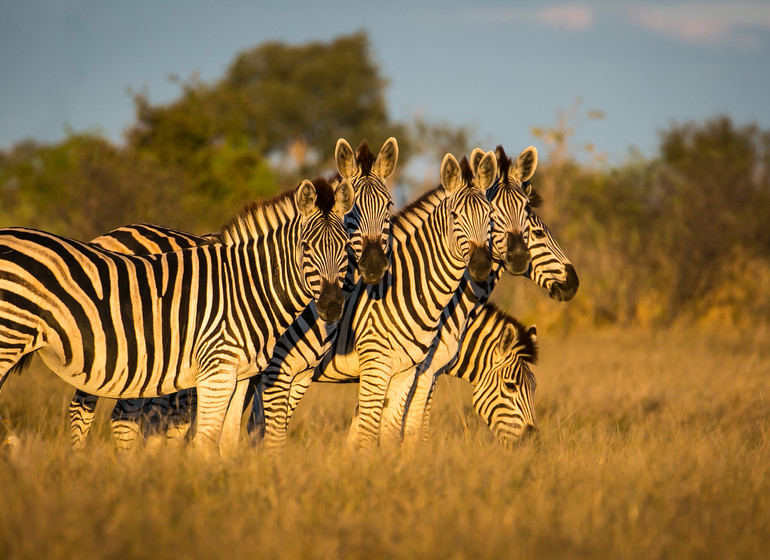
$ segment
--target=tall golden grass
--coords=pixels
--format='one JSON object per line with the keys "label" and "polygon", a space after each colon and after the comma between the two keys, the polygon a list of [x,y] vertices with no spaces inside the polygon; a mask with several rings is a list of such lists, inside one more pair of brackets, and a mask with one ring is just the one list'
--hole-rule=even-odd
{"label": "tall golden grass", "polygon": [[314,386],[295,417],[289,448],[274,457],[246,445],[235,458],[205,461],[172,447],[118,455],[103,421],[97,426],[86,452],[74,455],[67,446],[66,407],[71,391],[50,374],[35,370],[9,380],[0,398],[0,412],[21,443],[0,449],[0,558],[607,558],[764,558],[770,549],[770,348],[767,328],[756,332],[690,329],[574,332],[567,338],[542,332],[536,408],[540,425],[539,438],[506,453],[470,409],[469,387],[456,380],[442,380],[434,407],[432,440],[426,447],[406,453],[347,453],[343,440],[356,397],[356,386]]}

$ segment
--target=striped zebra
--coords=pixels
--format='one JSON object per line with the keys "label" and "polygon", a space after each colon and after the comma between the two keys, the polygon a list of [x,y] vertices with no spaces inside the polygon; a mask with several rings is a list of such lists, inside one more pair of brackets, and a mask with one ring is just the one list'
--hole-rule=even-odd
{"label": "striped zebra", "polygon": [[[393,394],[409,392],[407,405],[401,409],[392,408],[382,421],[382,435],[389,443],[398,442],[402,439],[411,444],[427,438],[431,397],[438,376],[456,357],[466,330],[489,299],[504,270],[511,272],[510,237],[493,236],[493,251],[497,258],[502,256],[502,265],[495,268],[486,283],[478,285],[465,278],[457,292],[457,296],[445,309],[439,332],[429,356],[404,377],[405,386],[393,390]],[[498,176],[495,187],[490,194],[494,209],[497,202],[506,199],[501,194],[506,190],[514,200],[522,190],[528,196],[529,230],[526,236],[530,260],[525,275],[547,290],[551,298],[560,301],[568,301],[573,298],[579,288],[579,281],[573,266],[540,218],[530,208],[541,204],[542,200],[529,182],[535,171],[537,159],[536,151],[531,147],[521,153],[515,164],[505,153],[501,146],[496,149]],[[471,165],[477,165],[484,153],[477,149],[472,152]],[[494,210],[493,218],[507,213]],[[398,415],[403,409],[405,417]]]}
{"label": "striped zebra", "polygon": [[353,207],[354,190],[347,180],[334,188],[327,180],[303,181],[298,187],[267,201],[248,204],[223,227],[219,241],[175,252],[151,255],[121,255],[44,232],[22,228],[0,229],[0,384],[12,368],[22,366],[30,354],[36,352],[54,373],[79,389],[100,396],[127,398],[157,396],[196,386],[198,401],[194,446],[208,451],[217,448],[227,408],[238,379],[255,375],[271,356],[276,339],[313,300],[324,320],[335,321],[342,315],[344,300],[340,286],[346,272],[348,235],[342,219]]}
{"label": "striped zebra", "polygon": [[[393,174],[398,158],[398,143],[392,136],[383,145],[376,157],[364,140],[354,152],[346,140],[340,137],[334,150],[338,172],[328,180],[334,185],[346,179],[353,186],[355,205],[345,218],[345,225],[350,236],[349,263],[343,294],[349,293],[360,277],[363,282],[373,285],[381,280],[389,265],[391,213],[393,202],[385,181]],[[132,449],[140,432],[140,416],[157,420],[161,428],[166,427],[170,436],[185,433],[190,423],[190,413],[194,406],[194,390],[189,389],[172,396],[154,398],[148,402],[133,399],[119,400],[112,414],[113,435],[120,449]],[[206,242],[208,236],[198,236],[167,228],[141,224],[134,226],[125,226],[93,240],[92,244],[120,253],[144,254],[172,251]],[[96,397],[77,391],[70,406],[71,437],[74,449],[83,448],[95,411]],[[321,328],[331,328],[334,323],[322,323],[312,302],[302,316],[312,315]]]}
{"label": "striped zebra", "polygon": [[[119,449],[128,449],[132,447],[139,432],[140,415],[155,418],[159,428],[162,423],[159,419],[167,419],[170,426],[179,430],[181,426],[189,426],[193,389],[185,389],[173,395],[143,399],[118,399],[113,408],[110,418],[113,436]],[[197,235],[166,227],[152,224],[133,224],[118,228],[93,240],[89,244],[115,253],[141,255],[173,252],[220,241],[218,234]],[[86,443],[89,431],[94,419],[98,396],[76,389],[69,406],[70,435],[71,445],[74,450],[82,450]]]}
{"label": "striped zebra", "polygon": [[[473,386],[472,403],[473,407],[504,446],[511,447],[529,433],[535,431],[537,427],[533,401],[536,381],[530,367],[536,363],[538,358],[537,331],[535,326],[527,328],[491,302],[482,307],[472,321],[468,324],[453,360],[443,369],[442,373],[467,381]],[[383,417],[400,417],[404,415],[407,403],[405,399],[400,401],[390,400]],[[423,418],[422,434],[426,438],[428,426],[428,415]]]}
{"label": "striped zebra", "polygon": [[384,395],[391,377],[404,368],[422,360],[434,336],[442,312],[467,269],[472,277],[481,280],[486,279],[492,266],[489,252],[490,206],[483,192],[496,177],[495,156],[490,152],[477,167],[475,176],[466,159],[461,164],[450,154],[445,155],[441,168],[441,185],[420,197],[398,213],[393,222],[393,248],[390,273],[376,286],[358,285],[348,301],[344,317],[332,335],[313,328],[301,331],[289,330],[278,345],[273,359],[262,375],[265,414],[271,419],[265,425],[267,447],[280,447],[285,441],[288,416],[291,412],[288,402],[290,385],[296,374],[307,369],[312,370],[323,359],[322,370],[332,372],[336,380],[361,376],[360,397],[363,431],[361,446],[369,446],[375,441]]}
{"label": "striped zebra", "polygon": [[[485,191],[492,207],[492,253],[496,265],[486,282],[473,283],[466,274],[442,316],[439,335],[445,337],[450,330],[459,333],[464,327],[467,315],[476,307],[480,299],[486,300],[503,272],[525,275],[547,290],[554,299],[570,300],[577,290],[578,280],[574,268],[564,254],[545,225],[531,208],[542,202],[539,195],[527,181],[533,176],[537,162],[537,151],[532,147],[526,148],[514,163],[499,146],[495,153],[498,164],[495,182]],[[272,383],[280,389],[272,393],[269,389],[264,392],[264,407],[255,406],[250,425],[257,438],[264,429],[266,446],[275,447],[283,444],[291,415],[311,381],[324,382],[356,382],[358,375],[354,370],[348,377],[329,368],[329,373],[317,366],[329,345],[317,331],[303,332],[304,339],[298,342],[297,337],[287,351],[283,342],[292,332],[291,328],[278,345],[276,353],[283,352],[280,362],[273,359],[263,373],[262,382],[269,387]],[[407,373],[401,380],[409,379],[410,384],[417,373],[416,369],[426,360],[414,360],[414,370]],[[457,333],[453,350],[447,348],[443,363],[447,363],[456,353],[459,337]],[[478,168],[478,152],[473,151],[473,164]],[[389,419],[400,431],[401,420]],[[345,317],[338,325],[340,329],[347,322]],[[283,398],[282,406],[271,404]],[[347,310],[353,309],[352,301]]]}

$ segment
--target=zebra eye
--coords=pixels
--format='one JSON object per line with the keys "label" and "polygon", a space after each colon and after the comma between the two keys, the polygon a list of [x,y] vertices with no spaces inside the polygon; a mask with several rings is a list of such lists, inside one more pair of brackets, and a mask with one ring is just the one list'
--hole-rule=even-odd
{"label": "zebra eye", "polygon": [[506,389],[507,389],[512,392],[517,392],[518,390],[518,384],[512,380],[508,379],[506,379],[503,383]]}
{"label": "zebra eye", "polygon": [[542,230],[540,229],[536,229],[532,231],[535,238],[541,239],[546,237],[546,233]]}

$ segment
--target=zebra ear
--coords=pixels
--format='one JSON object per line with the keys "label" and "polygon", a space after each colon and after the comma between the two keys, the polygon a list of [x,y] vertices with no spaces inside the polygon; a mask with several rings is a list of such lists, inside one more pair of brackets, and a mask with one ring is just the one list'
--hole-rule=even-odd
{"label": "zebra ear", "polygon": [[485,154],[480,148],[473,148],[470,158],[470,165],[473,172],[475,175],[477,172],[478,166],[481,160]]}
{"label": "zebra ear", "polygon": [[497,161],[493,151],[485,153],[480,161],[477,168],[474,172],[481,190],[485,190],[489,188],[495,180],[497,173]]}
{"label": "zebra ear", "polygon": [[530,179],[533,175],[536,169],[538,161],[538,155],[535,146],[531,146],[522,151],[518,157],[515,166],[515,176],[520,184]]}
{"label": "zebra ear", "polygon": [[394,137],[390,137],[384,144],[377,158],[373,167],[374,172],[381,178],[384,179],[390,176],[394,171],[398,158],[398,154],[399,154],[397,141]]}
{"label": "zebra ear", "polygon": [[447,153],[442,162],[440,173],[441,183],[445,190],[450,193],[456,189],[461,185],[462,181],[460,166],[456,159],[451,153]]}
{"label": "zebra ear", "polygon": [[517,341],[518,339],[518,332],[513,324],[506,324],[499,343],[495,353],[497,358],[501,360],[509,353]]}
{"label": "zebra ear", "polygon": [[298,189],[296,199],[300,213],[306,216],[310,215],[314,210],[317,196],[316,189],[310,180],[303,180]]}
{"label": "zebra ear", "polygon": [[356,171],[357,164],[354,153],[350,145],[344,138],[340,138],[337,142],[335,150],[335,158],[338,170],[341,176],[346,179],[352,178]]}
{"label": "zebra ear", "polygon": [[534,324],[528,328],[527,332],[529,335],[532,341],[535,342],[537,341],[537,329],[536,324]]}
{"label": "zebra ear", "polygon": [[533,191],[533,185],[529,181],[525,181],[522,185],[525,194],[529,199],[532,195]]}
{"label": "zebra ear", "polygon": [[334,211],[342,216],[350,212],[353,206],[355,195],[354,190],[350,182],[345,180],[339,184],[335,190],[335,202]]}

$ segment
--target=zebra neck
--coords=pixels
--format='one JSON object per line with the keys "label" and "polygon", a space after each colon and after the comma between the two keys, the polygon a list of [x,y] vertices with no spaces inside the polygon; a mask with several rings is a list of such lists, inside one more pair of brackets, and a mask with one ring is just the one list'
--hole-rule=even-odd
{"label": "zebra neck", "polygon": [[257,328],[264,331],[267,325],[273,325],[273,329],[283,332],[312,301],[313,295],[298,267],[298,227],[287,227],[287,231],[260,237],[226,247],[228,257],[231,292],[242,317],[248,328]]}
{"label": "zebra neck", "polygon": [[465,380],[475,386],[478,381],[478,375],[492,363],[490,353],[493,352],[494,343],[500,339],[499,329],[490,328],[489,321],[485,320],[484,314],[470,321],[462,336],[455,361],[445,370],[446,374]]}
{"label": "zebra neck", "polygon": [[392,272],[389,276],[391,283],[392,296],[401,302],[410,301],[418,314],[428,321],[438,321],[444,308],[449,304],[461,282],[467,266],[462,258],[454,254],[449,232],[451,222],[447,205],[442,201],[428,214],[409,230],[394,227],[393,239]]}

